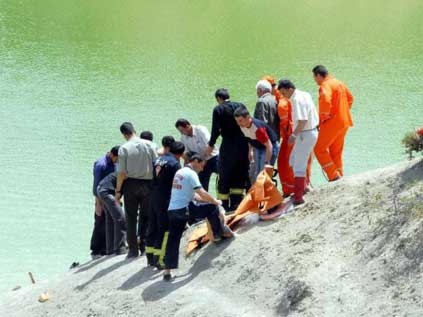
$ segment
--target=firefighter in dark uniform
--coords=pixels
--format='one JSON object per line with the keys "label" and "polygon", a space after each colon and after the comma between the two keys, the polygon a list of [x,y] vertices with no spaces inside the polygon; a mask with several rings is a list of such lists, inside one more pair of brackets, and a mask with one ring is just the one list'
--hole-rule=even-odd
{"label": "firefighter in dark uniform", "polygon": [[171,142],[169,152],[160,156],[154,161],[153,180],[153,187],[151,199],[151,206],[146,241],[146,253],[148,265],[155,266],[161,270],[164,266],[164,257],[167,243],[169,222],[167,212],[170,199],[173,180],[176,173],[181,167],[179,161],[185,150],[184,144],[180,142]]}
{"label": "firefighter in dark uniform", "polygon": [[215,96],[218,105],[214,108],[213,113],[211,136],[209,143],[208,150],[211,153],[219,136],[223,137],[220,148],[218,189],[217,198],[222,201],[222,206],[227,210],[235,210],[241,201],[248,181],[249,161],[248,153],[249,151],[248,144],[234,117],[234,111],[243,104],[230,101],[229,93],[226,89],[222,88],[216,91]]}

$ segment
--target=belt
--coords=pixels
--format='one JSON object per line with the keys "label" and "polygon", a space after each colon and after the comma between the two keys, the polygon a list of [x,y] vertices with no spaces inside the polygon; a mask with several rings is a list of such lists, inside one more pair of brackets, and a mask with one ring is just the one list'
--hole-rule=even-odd
{"label": "belt", "polygon": [[167,211],[171,214],[179,216],[189,216],[189,211],[188,207],[184,207],[184,208],[169,210]]}
{"label": "belt", "polygon": [[305,130],[300,131],[302,132],[306,132],[315,130],[319,128],[317,125],[316,127],[315,127],[311,129]]}

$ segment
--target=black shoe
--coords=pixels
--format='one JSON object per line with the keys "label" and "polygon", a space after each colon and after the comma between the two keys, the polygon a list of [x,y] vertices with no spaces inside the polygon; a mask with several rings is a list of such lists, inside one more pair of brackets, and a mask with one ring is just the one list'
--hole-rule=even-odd
{"label": "black shoe", "polygon": [[168,274],[164,274],[163,276],[163,280],[167,282],[171,281],[172,277],[172,276],[169,272]]}
{"label": "black shoe", "polygon": [[160,265],[162,264],[156,263],[155,265],[156,269],[160,271],[164,270],[164,266]]}
{"label": "black shoe", "polygon": [[115,252],[115,253],[113,254],[118,255],[126,254],[128,251],[126,247],[122,247],[120,248],[116,251]]}
{"label": "black shoe", "polygon": [[146,253],[147,263],[148,266],[155,266],[156,262],[154,258],[154,255],[151,253]]}
{"label": "black shoe", "polygon": [[145,252],[145,242],[141,240],[140,244],[139,245],[139,249],[141,257]]}
{"label": "black shoe", "polygon": [[138,251],[138,250],[134,251],[129,251],[126,257],[128,259],[132,259],[137,258],[139,254]]}
{"label": "black shoe", "polygon": [[91,253],[91,257],[93,261],[94,260],[101,258],[103,255],[99,253]]}

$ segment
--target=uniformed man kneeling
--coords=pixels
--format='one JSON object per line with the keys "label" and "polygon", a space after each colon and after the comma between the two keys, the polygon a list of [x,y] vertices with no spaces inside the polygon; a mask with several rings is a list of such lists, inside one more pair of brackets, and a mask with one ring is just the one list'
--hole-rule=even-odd
{"label": "uniformed man kneeling", "polygon": [[164,280],[169,281],[171,278],[171,269],[176,269],[178,265],[180,239],[188,221],[191,218],[206,218],[209,222],[213,232],[215,243],[221,239],[222,227],[219,217],[219,206],[222,202],[216,199],[203,189],[199,180],[198,173],[204,169],[205,162],[199,154],[194,154],[188,159],[189,163],[175,174],[173,182],[170,201],[168,210],[169,222],[169,233],[168,242],[166,247],[165,260]]}

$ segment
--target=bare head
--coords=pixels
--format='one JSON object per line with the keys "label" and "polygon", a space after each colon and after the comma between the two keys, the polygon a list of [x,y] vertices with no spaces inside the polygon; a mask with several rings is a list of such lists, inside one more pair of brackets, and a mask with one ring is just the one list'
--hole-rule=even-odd
{"label": "bare head", "polygon": [[128,122],[124,122],[120,127],[120,131],[125,139],[128,140],[133,136],[137,133],[136,132],[132,123]]}
{"label": "bare head", "polygon": [[239,106],[234,112],[234,116],[237,123],[240,127],[246,128],[250,127],[252,123],[252,119],[249,112],[247,108],[243,106]]}
{"label": "bare head", "polygon": [[257,82],[256,87],[257,96],[260,97],[267,93],[271,93],[272,91],[272,87],[268,80],[261,80]]}
{"label": "bare head", "polygon": [[182,134],[188,136],[192,136],[193,134],[193,128],[189,121],[185,119],[181,118],[182,119],[178,119],[175,124],[176,129]]}
{"label": "bare head", "polygon": [[296,88],[295,86],[290,80],[286,79],[283,79],[279,81],[278,85],[278,89],[279,91],[284,97],[288,98],[292,97],[291,96],[294,92]]}
{"label": "bare head", "polygon": [[215,95],[216,100],[219,105],[226,101],[230,99],[230,96],[228,90],[224,88],[219,88],[221,89],[216,90]]}
{"label": "bare head", "polygon": [[325,66],[321,65],[318,65],[314,67],[312,71],[315,82],[319,85],[321,85],[324,80],[326,79],[329,74],[327,69]]}

